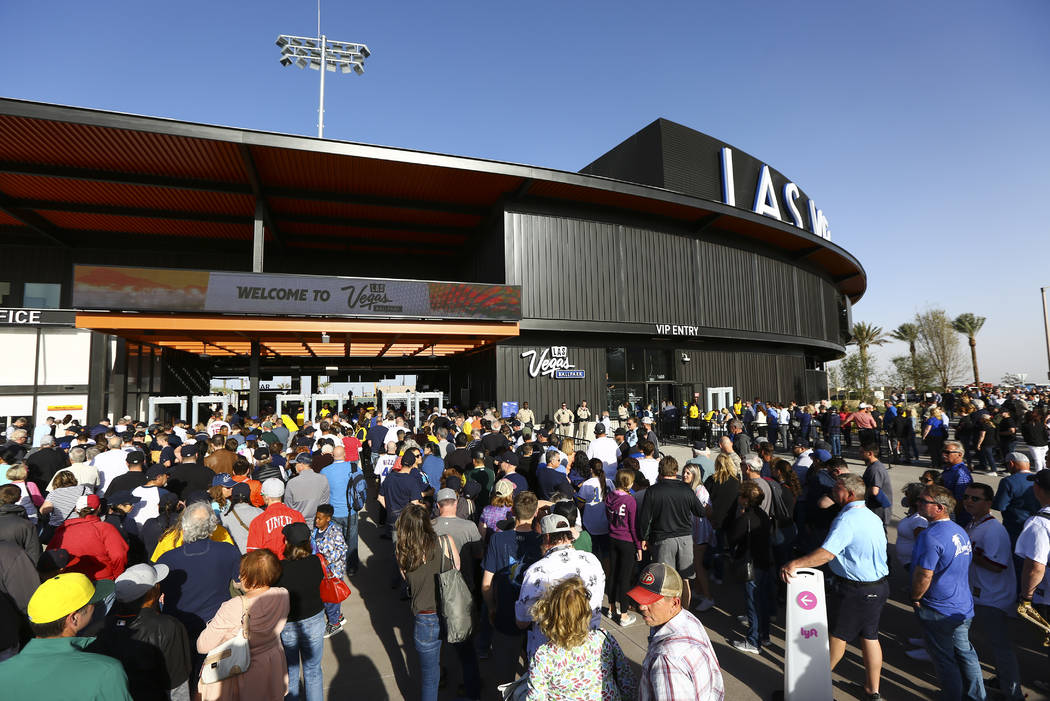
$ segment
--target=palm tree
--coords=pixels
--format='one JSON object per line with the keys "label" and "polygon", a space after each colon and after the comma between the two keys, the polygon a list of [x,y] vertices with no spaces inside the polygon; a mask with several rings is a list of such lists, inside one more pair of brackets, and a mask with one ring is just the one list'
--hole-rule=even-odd
{"label": "palm tree", "polygon": [[976,341],[975,336],[981,329],[987,318],[981,316],[977,316],[971,313],[964,313],[955,318],[952,322],[952,326],[955,331],[967,337],[971,352],[971,357],[974,375],[974,383],[980,386],[979,374],[976,350]]}
{"label": "palm tree", "polygon": [[850,330],[851,338],[848,345],[857,345],[860,358],[861,374],[864,394],[869,389],[870,367],[868,349],[873,346],[883,346],[890,340],[883,334],[883,328],[863,322],[855,322]]}
{"label": "palm tree", "polygon": [[907,342],[911,361],[912,379],[912,383],[913,387],[918,388],[917,343],[920,331],[919,327],[913,323],[903,323],[890,333],[890,337],[896,340]]}

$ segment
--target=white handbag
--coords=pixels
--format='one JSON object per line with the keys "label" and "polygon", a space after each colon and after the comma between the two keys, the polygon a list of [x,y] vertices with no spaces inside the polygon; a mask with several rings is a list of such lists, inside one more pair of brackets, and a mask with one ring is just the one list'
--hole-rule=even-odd
{"label": "white handbag", "polygon": [[201,682],[207,684],[215,683],[240,674],[248,670],[250,663],[249,638],[249,626],[250,616],[243,596],[241,596],[242,607],[241,628],[234,637],[212,649],[205,658],[201,673]]}

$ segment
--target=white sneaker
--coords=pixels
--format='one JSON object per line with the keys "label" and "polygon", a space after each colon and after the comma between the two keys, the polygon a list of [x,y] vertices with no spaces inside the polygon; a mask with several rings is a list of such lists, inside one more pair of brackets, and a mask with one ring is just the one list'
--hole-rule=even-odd
{"label": "white sneaker", "polygon": [[622,627],[627,627],[633,624],[637,621],[637,616],[629,612],[621,613],[619,624],[618,625]]}
{"label": "white sneaker", "polygon": [[710,609],[714,606],[715,602],[712,598],[702,598],[693,608],[697,611],[702,612],[706,611]]}
{"label": "white sneaker", "polygon": [[910,650],[905,653],[909,658],[919,661],[931,661],[932,659],[926,649],[918,648],[920,649]]}
{"label": "white sneaker", "polygon": [[754,654],[760,654],[760,649],[745,640],[735,640],[731,642],[732,647],[739,651]]}

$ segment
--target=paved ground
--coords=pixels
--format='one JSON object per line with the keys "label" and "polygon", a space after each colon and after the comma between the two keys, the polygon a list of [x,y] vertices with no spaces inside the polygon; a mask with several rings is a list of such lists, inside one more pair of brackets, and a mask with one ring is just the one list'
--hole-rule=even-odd
{"label": "paved ground", "polygon": [[[353,594],[342,607],[349,622],[345,632],[326,641],[324,667],[328,699],[356,698],[374,700],[418,698],[418,666],[412,642],[412,619],[408,603],[399,600],[398,593],[388,587],[393,561],[390,540],[380,540],[378,527],[370,520],[361,521],[361,569],[351,582]],[[713,585],[717,606],[701,616],[715,646],[725,679],[727,700],[766,699],[783,686],[783,610],[773,623],[773,645],[758,656],[739,652],[727,644],[744,633],[735,616],[745,612],[741,585]],[[920,635],[907,602],[906,578],[898,571],[892,573],[894,598],[884,610],[880,634],[885,658],[881,692],[885,699],[934,699],[936,680],[930,663],[915,662],[906,656],[907,638]],[[1010,620],[1012,637],[1016,644],[1024,681],[1049,676],[1043,637],[1033,625],[1020,620]],[[481,663],[484,699],[498,699],[495,685],[512,680],[519,671],[515,643],[497,634],[493,656]],[[864,679],[859,650],[851,645],[835,676],[835,699],[858,699],[862,690],[852,683]],[[640,620],[626,630],[605,619],[602,625],[615,636],[637,671],[644,656],[648,627]],[[460,667],[453,651],[446,645],[442,656],[448,675],[441,699],[456,699]],[[895,466],[890,470],[897,503],[904,484],[916,480],[925,467]],[[986,677],[994,676],[989,650],[976,640]],[[687,457],[688,449],[672,446],[667,450],[681,460]],[[1026,686],[1029,701],[1048,697]],[[977,475],[976,479],[997,486],[998,479]],[[902,508],[895,506],[895,519],[904,516]],[[895,539],[895,528],[891,528],[890,539]]]}

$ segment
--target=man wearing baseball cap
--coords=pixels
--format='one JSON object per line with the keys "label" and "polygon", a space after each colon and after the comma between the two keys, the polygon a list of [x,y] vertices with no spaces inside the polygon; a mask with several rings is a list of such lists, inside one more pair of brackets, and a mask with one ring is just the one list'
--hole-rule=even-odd
{"label": "man wearing baseball cap", "polygon": [[198,447],[194,444],[182,445],[179,449],[179,460],[168,472],[168,484],[167,489],[179,495],[180,499],[184,501],[189,493],[197,491],[206,491],[211,485],[211,481],[215,473],[204,465],[197,463]]}
{"label": "man wearing baseball cap", "polygon": [[527,479],[516,471],[521,461],[515,453],[508,450],[501,455],[498,459],[498,466],[502,473],[502,478],[511,481],[515,486],[514,493],[516,494],[521,491],[525,491],[529,489]]}
{"label": "man wearing baseball cap", "polygon": [[65,572],[43,582],[30,599],[27,612],[34,637],[19,654],[0,664],[0,686],[6,698],[19,699],[62,700],[84,698],[131,701],[126,675],[119,661],[84,650],[93,638],[78,637],[78,633],[91,622],[95,606],[113,593],[113,582],[99,582],[96,587],[83,573]]}
{"label": "man wearing baseball cap", "polygon": [[642,570],[637,585],[626,594],[637,603],[646,623],[653,629],[642,668],[638,699],[644,701],[663,699],[696,699],[700,701],[721,701],[724,696],[724,684],[719,664],[706,630],[696,617],[682,607],[683,580],[674,568],[662,562],[654,562]]}
{"label": "man wearing baseball cap", "polygon": [[172,616],[160,613],[157,608],[160,597],[160,583],[168,576],[169,570],[166,565],[137,564],[127,569],[115,582],[116,603],[106,618],[104,628],[88,649],[120,660],[127,675],[129,688],[134,699],[190,698],[189,681],[191,670],[191,661],[188,635],[184,625]]}
{"label": "man wearing baseball cap", "polygon": [[261,492],[265,505],[264,511],[249,524],[247,551],[267,548],[276,555],[278,559],[283,559],[286,541],[281,529],[293,522],[305,523],[304,515],[282,503],[286,485],[279,479],[271,478],[263,482]]}
{"label": "man wearing baseball cap", "polygon": [[591,629],[597,630],[600,626],[601,616],[600,610],[605,590],[605,575],[600,562],[593,554],[575,549],[571,526],[565,517],[551,513],[540,520],[544,556],[526,570],[515,607],[515,615],[519,629],[528,629],[527,658],[531,660],[536,651],[548,638],[533,624],[531,611],[534,604],[544,596],[549,587],[570,576],[579,576],[588,590],[592,612]]}

